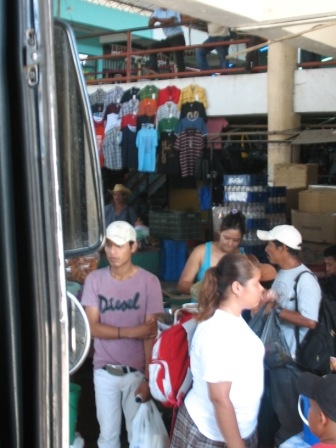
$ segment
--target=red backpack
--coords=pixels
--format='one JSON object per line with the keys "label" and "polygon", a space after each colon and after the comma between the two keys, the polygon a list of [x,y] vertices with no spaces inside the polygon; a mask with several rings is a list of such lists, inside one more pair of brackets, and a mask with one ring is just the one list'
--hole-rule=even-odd
{"label": "red backpack", "polygon": [[167,407],[180,407],[184,399],[192,384],[192,376],[190,368],[190,359],[189,355],[190,349],[190,343],[197,326],[197,322],[193,317],[193,313],[181,309],[181,317],[172,325],[168,328],[163,330],[157,337],[152,352],[152,358],[149,367],[149,386],[152,397]]}

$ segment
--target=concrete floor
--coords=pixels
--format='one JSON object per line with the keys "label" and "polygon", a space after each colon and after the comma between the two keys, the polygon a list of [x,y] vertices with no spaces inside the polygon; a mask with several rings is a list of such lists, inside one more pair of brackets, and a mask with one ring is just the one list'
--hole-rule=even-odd
{"label": "concrete floor", "polygon": [[84,363],[79,369],[79,370],[72,375],[70,381],[81,386],[82,389],[78,407],[77,425],[76,430],[84,440],[85,443],[84,448],[97,448],[96,440],[97,440],[99,432],[99,428],[96,416],[93,381],[92,358],[88,357]]}
{"label": "concrete floor", "polygon": [[[96,412],[93,381],[92,358],[89,356],[79,370],[72,375],[70,381],[81,386],[82,390],[79,402],[76,430],[84,440],[84,448],[97,448],[97,440],[99,433],[99,426],[96,417]],[[170,425],[171,410],[163,408],[162,409],[158,403],[159,410],[163,412],[163,416],[168,432]],[[127,439],[127,434],[123,423],[121,434],[121,448],[128,448],[129,446]]]}
{"label": "concrete floor", "polygon": [[[79,370],[71,376],[70,381],[80,385],[82,389],[78,410],[77,425],[76,430],[84,440],[84,448],[97,448],[97,440],[99,433],[99,426],[96,417],[96,413],[94,393],[93,378],[92,357],[89,355]],[[273,412],[270,400],[269,377],[266,370],[265,383],[265,391],[261,406],[261,411],[259,417],[259,444],[258,448],[274,448],[273,437],[277,429],[278,425],[276,418]],[[162,407],[157,403],[159,409],[163,416],[163,419],[169,433],[170,431],[171,409]],[[121,432],[121,448],[129,448],[127,437],[124,425]]]}

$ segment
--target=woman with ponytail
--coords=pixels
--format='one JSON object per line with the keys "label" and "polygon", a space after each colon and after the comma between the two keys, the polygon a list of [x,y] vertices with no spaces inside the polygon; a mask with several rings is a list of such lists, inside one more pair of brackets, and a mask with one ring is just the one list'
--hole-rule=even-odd
{"label": "woman with ponytail", "polygon": [[190,357],[193,385],[178,412],[172,437],[171,448],[217,447],[222,448],[257,448],[257,420],[260,401],[263,391],[263,366],[264,348],[262,343],[249,327],[241,315],[242,310],[254,308],[260,301],[263,289],[260,283],[260,267],[257,258],[240,254],[228,254],[221,258],[217,265],[208,269],[203,280],[199,298],[199,311],[196,317],[199,322],[192,341]]}

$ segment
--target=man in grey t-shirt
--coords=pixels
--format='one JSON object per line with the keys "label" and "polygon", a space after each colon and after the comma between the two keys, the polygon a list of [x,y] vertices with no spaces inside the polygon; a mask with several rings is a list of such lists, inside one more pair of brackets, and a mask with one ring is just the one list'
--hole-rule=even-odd
{"label": "man in grey t-shirt", "polygon": [[289,438],[302,431],[302,422],[297,410],[297,403],[299,394],[297,384],[298,376],[301,371],[295,363],[296,342],[295,333],[295,327],[299,327],[300,342],[309,329],[315,328],[318,320],[318,315],[321,298],[321,290],[317,279],[309,273],[303,274],[298,282],[297,291],[298,311],[295,310],[294,289],[295,279],[300,272],[310,270],[299,260],[299,254],[301,249],[302,239],[300,232],[294,227],[290,225],[279,225],[268,231],[257,230],[257,235],[260,240],[267,241],[265,251],[271,264],[278,265],[280,269],[272,285],[278,296],[276,312],[280,320],[280,324],[293,357],[294,362],[286,367],[270,370],[272,403],[280,423],[280,428],[276,435],[275,442],[276,447]]}
{"label": "man in grey t-shirt", "polygon": [[157,333],[157,317],[163,310],[162,292],[159,280],[155,275],[133,264],[131,257],[137,248],[135,229],[126,221],[115,221],[106,228],[105,252],[109,266],[91,272],[86,278],[81,301],[84,307],[89,321],[91,333],[94,340],[94,354],[93,358],[95,397],[100,432],[97,444],[99,448],[120,448],[120,436],[122,412],[124,412],[129,444],[132,436],[132,422],[139,406],[134,399],[138,394],[143,402],[150,398],[148,365],[150,361],[154,339]]}

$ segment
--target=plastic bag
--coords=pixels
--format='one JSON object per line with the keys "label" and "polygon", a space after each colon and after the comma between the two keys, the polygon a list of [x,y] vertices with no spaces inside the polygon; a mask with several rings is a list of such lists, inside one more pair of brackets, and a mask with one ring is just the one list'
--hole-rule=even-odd
{"label": "plastic bag", "polygon": [[279,320],[275,312],[275,308],[272,308],[267,318],[264,328],[262,332],[261,339],[264,344],[265,348],[265,356],[264,361],[268,368],[273,369],[286,366],[292,362],[291,354],[281,328]]}
{"label": "plastic bag", "polygon": [[169,436],[160,414],[153,400],[148,401],[140,404],[132,425],[132,440],[129,448],[169,448]]}
{"label": "plastic bag", "polygon": [[266,314],[265,316],[265,311],[267,304],[264,304],[260,309],[250,320],[248,323],[249,326],[254,332],[258,337],[261,337],[267,318]]}

